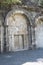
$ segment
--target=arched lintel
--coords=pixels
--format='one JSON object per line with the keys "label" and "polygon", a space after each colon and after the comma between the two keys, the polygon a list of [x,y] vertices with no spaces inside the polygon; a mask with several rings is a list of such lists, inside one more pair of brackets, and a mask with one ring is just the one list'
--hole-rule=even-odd
{"label": "arched lintel", "polygon": [[35,24],[37,25],[38,20],[43,19],[43,16],[38,16],[35,20]]}
{"label": "arched lintel", "polygon": [[23,9],[14,9],[10,11],[9,11],[5,19],[5,25],[7,25],[8,21],[7,22],[8,17],[14,14],[19,13],[25,15],[28,21],[28,22],[30,25],[30,27],[32,23],[31,22],[29,18],[29,14],[30,15],[28,11]]}

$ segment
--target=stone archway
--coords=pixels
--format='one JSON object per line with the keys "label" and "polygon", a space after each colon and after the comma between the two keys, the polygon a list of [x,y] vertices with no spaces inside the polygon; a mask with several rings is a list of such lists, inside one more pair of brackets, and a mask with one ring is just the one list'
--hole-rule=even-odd
{"label": "stone archway", "polygon": [[36,23],[35,33],[36,35],[36,47],[39,48],[43,48],[43,16],[39,16],[36,20],[35,24]]}
{"label": "stone archway", "polygon": [[9,12],[7,16],[5,22],[6,20],[6,44],[7,50],[12,51],[16,51],[25,50],[29,49],[30,41],[30,21],[29,21],[27,16],[25,15],[24,11],[14,11],[16,12],[12,11],[10,12]]}

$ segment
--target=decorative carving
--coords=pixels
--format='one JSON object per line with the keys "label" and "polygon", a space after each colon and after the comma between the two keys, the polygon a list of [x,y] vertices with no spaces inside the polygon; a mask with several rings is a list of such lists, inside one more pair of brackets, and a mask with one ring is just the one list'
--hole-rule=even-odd
{"label": "decorative carving", "polygon": [[42,25],[43,23],[43,18],[39,18],[36,23],[36,25]]}

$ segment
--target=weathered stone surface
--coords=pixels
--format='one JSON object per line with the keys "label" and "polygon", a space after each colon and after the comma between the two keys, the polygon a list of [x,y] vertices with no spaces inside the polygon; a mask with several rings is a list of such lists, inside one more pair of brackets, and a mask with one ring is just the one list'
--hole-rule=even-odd
{"label": "weathered stone surface", "polygon": [[4,42],[3,37],[4,39],[4,34],[3,36],[4,32],[4,29],[2,25],[3,21],[4,20],[2,16],[0,14],[0,52],[3,52],[4,44],[3,45]]}
{"label": "weathered stone surface", "polygon": [[37,48],[43,48],[43,20],[40,19],[43,19],[43,16],[41,16],[37,19],[36,24],[37,25],[35,31],[36,31],[35,33],[36,35],[35,34],[36,40],[36,44]]}
{"label": "weathered stone surface", "polygon": [[[22,15],[20,11],[17,12],[13,14],[11,13],[10,17],[9,15],[8,18],[6,20],[6,24],[8,27],[8,33],[5,34],[8,34],[9,39],[9,51],[17,51],[25,49],[28,49],[29,46],[27,45],[29,45],[28,36],[27,23],[28,21],[25,15],[25,14],[22,13]],[[6,39],[8,39],[7,37],[6,35]],[[7,42],[8,42],[8,41],[7,40]],[[8,47],[8,44],[7,45]]]}
{"label": "weathered stone surface", "polygon": [[[20,10],[18,9],[13,10],[10,13],[8,13],[7,17],[6,17],[6,24],[8,26],[8,37],[9,37],[9,44],[6,45],[9,46],[9,51],[18,51],[18,50],[21,50],[22,48],[24,49],[25,48],[25,49],[28,49],[30,47],[31,48],[32,47],[33,49],[34,45],[36,45],[37,46],[37,44],[36,44],[36,37],[35,37],[35,33],[36,31],[35,31],[35,23],[37,22],[35,20],[37,19],[37,17],[39,17],[40,16],[40,12],[38,13],[37,12],[28,12],[27,11],[25,12],[25,10],[22,9]],[[26,19],[26,17],[23,14],[25,14],[29,20]],[[28,24],[27,24],[27,21],[28,21]],[[6,39],[7,39],[7,36],[6,36]],[[16,40],[16,38],[18,39]],[[27,25],[29,25],[27,26]],[[29,30],[29,29],[31,29]],[[30,34],[28,35],[28,34]],[[24,40],[26,40],[24,41]],[[30,24],[29,23],[30,23]],[[31,27],[30,27],[31,26]],[[27,30],[28,30],[28,31]],[[15,38],[15,39],[14,39]],[[21,42],[21,43],[20,43]],[[16,44],[15,44],[16,43]]]}
{"label": "weathered stone surface", "polygon": [[[37,48],[38,47],[39,47],[43,48],[43,42],[42,44],[43,40],[42,41],[43,37],[43,26],[41,22],[41,25],[39,25],[40,21],[38,23],[36,20],[36,18],[37,20],[39,16],[43,16],[43,8],[38,7],[38,0],[23,0],[23,2],[25,6],[26,7],[19,5],[21,6],[17,6],[15,5],[10,9],[13,9],[8,12],[8,9],[6,12],[6,10],[2,12],[1,10],[0,19],[0,39],[1,43],[0,46],[0,51],[4,52],[3,51],[3,47],[5,44],[6,49],[5,47],[6,51],[17,51],[23,49],[29,49],[30,46],[30,48],[34,47],[35,44]],[[3,43],[4,39],[5,41],[3,45]],[[3,18],[4,17],[5,20],[3,20]],[[4,36],[3,38],[3,34],[4,32]],[[3,25],[4,22],[5,25]],[[30,11],[29,9],[30,6]],[[1,16],[3,15],[3,17]],[[37,23],[36,25],[36,21]]]}

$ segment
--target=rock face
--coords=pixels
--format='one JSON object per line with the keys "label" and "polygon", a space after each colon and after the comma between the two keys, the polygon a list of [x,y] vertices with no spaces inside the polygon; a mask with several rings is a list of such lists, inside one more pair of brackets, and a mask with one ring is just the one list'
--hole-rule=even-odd
{"label": "rock face", "polygon": [[34,48],[43,48],[43,22],[42,24],[43,20],[43,14],[41,10],[40,9],[39,7],[39,10],[41,11],[30,10],[32,11],[29,10],[29,6],[32,6],[30,7],[34,9],[35,6],[37,9],[38,5],[36,4],[38,4],[37,0],[23,0],[24,5],[27,5],[28,9],[26,9],[19,5],[20,6],[16,6],[16,5],[12,7],[13,8],[9,11],[4,10],[6,11],[0,14],[0,52],[3,52],[6,48],[7,53],[9,51],[17,51],[26,50]]}
{"label": "rock face", "polygon": [[29,6],[34,5],[38,4],[38,0],[23,0],[23,3],[26,5],[31,5]]}
{"label": "rock face", "polygon": [[42,3],[42,0],[23,0],[23,3],[28,6],[43,6],[41,3]]}

